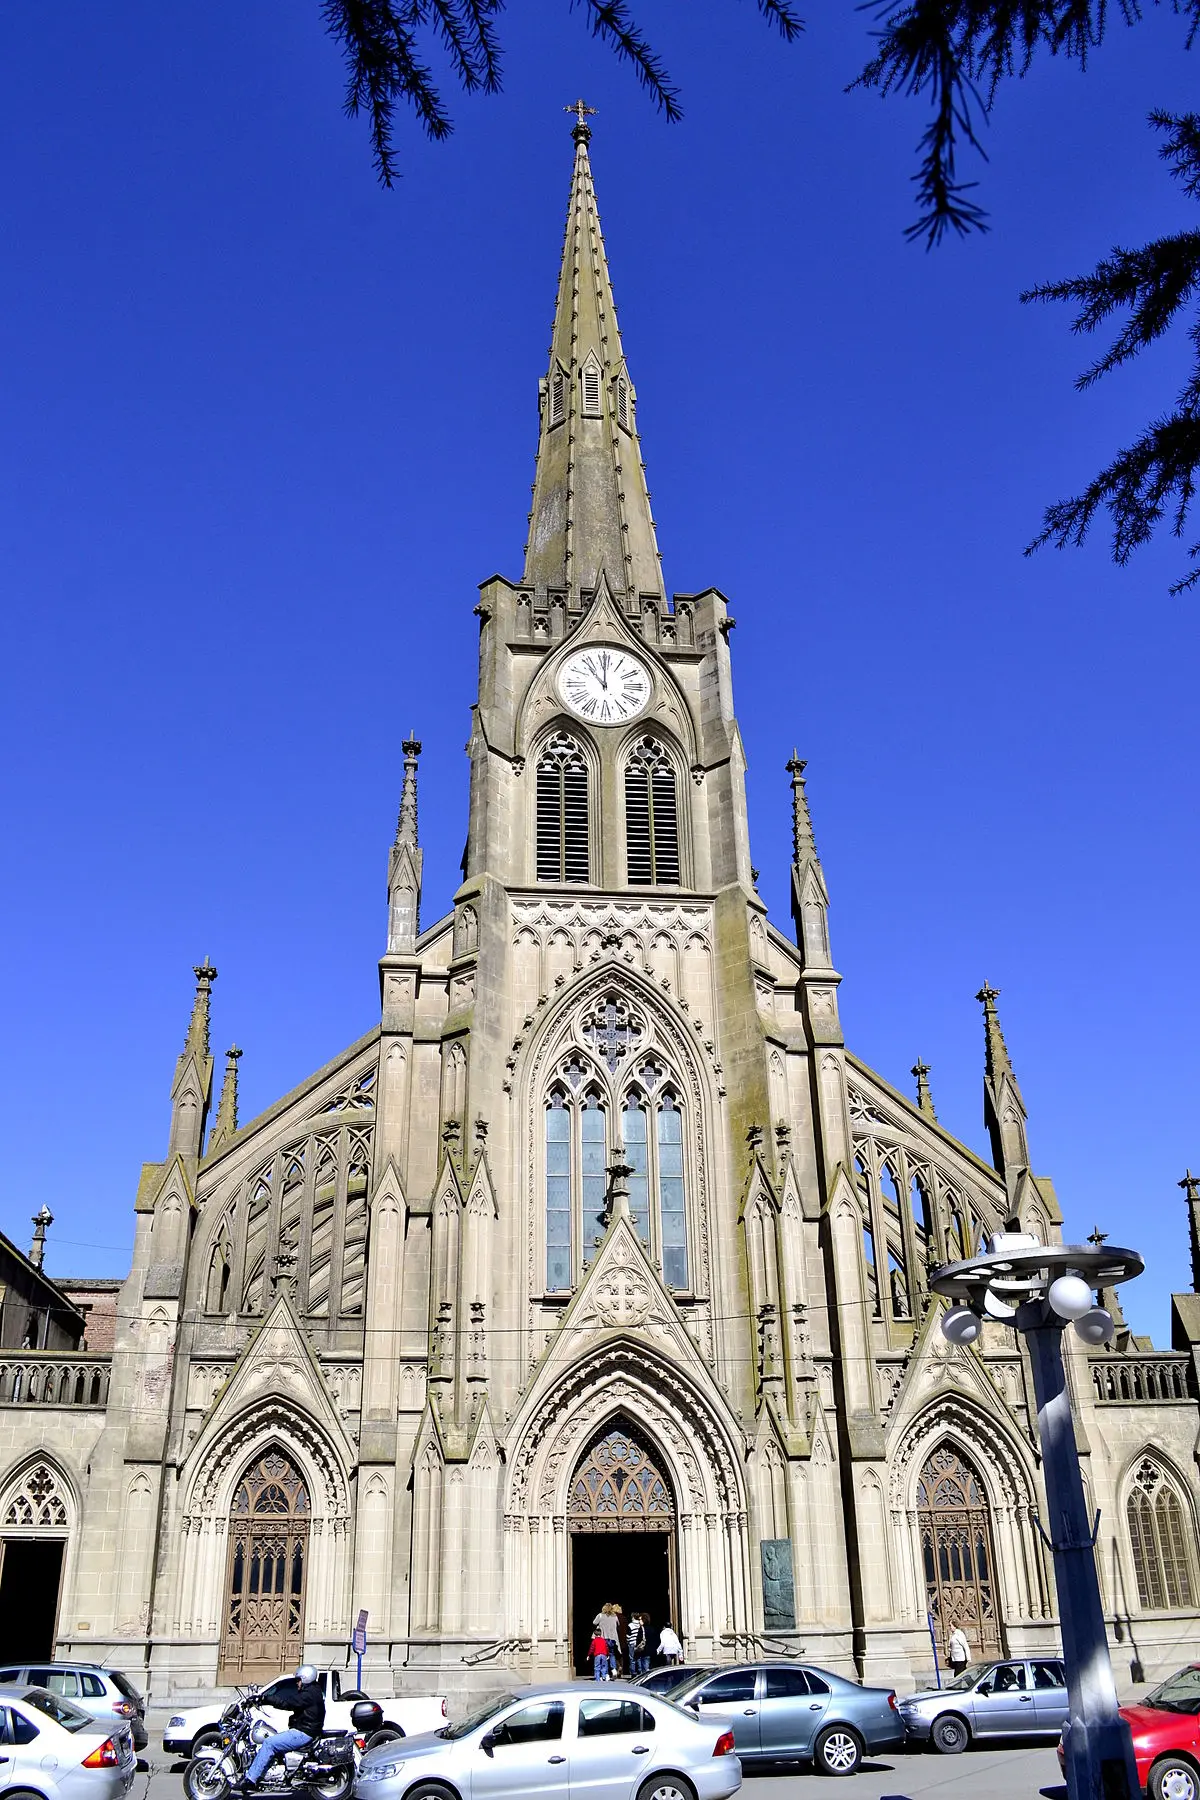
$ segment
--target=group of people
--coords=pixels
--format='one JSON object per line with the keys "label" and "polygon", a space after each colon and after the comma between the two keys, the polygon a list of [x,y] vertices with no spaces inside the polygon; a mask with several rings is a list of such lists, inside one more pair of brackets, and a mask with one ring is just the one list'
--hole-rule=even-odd
{"label": "group of people", "polygon": [[[651,1618],[648,1612],[633,1612],[627,1616],[619,1604],[610,1602],[603,1605],[593,1621],[593,1633],[589,1649],[595,1681],[613,1680],[627,1672],[631,1678],[648,1673],[651,1665]],[[657,1653],[665,1664],[678,1664],[682,1657],[682,1644],[668,1620],[658,1634]]]}

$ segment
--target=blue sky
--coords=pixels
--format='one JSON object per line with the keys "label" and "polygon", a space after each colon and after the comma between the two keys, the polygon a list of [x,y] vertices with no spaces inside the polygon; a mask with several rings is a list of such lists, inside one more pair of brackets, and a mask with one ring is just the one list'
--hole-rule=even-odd
{"label": "blue sky", "polygon": [[669,585],[728,593],[757,862],[775,921],[787,925],[788,754],[800,747],[832,898],[831,924],[849,1045],[899,1087],[920,1053],[944,1123],[981,1150],[982,1025],[973,994],[991,979],[1027,1104],[1035,1165],[1055,1180],[1072,1233],[1100,1226],[1146,1252],[1149,1271],[1127,1294],[1132,1322],[1166,1341],[1168,1292],[1189,1280],[1180,1174],[1200,1159],[1197,1093],[1195,598],[1169,598],[1184,552],[1169,538],[1117,571],[1100,534],[1085,552],[1021,557],[1047,502],[1072,492],[1175,393],[1184,346],[1166,345],[1084,397],[1071,386],[1088,353],[1060,308],[1021,308],[1022,287],[1087,268],[1111,246],[1194,225],[1195,211],[1158,164],[1146,111],[1190,105],[1196,67],[1169,12],[1115,33],[1087,73],[1052,62],[1003,94],[980,169],[992,233],[932,255],[904,244],[921,107],[843,91],[867,52],[864,15],[812,1],[805,38],[785,47],[745,3],[648,4],[640,16],[683,90],[686,120],[669,127],[564,0],[511,8],[503,96],[454,101],[456,136],[438,148],[400,121],[401,185],[377,188],[364,129],[342,117],[340,61],[312,3],[172,9],[121,0],[108,8],[6,9],[0,19],[3,434],[0,444],[0,581],[6,600],[1,1224],[21,1244],[44,1200],[56,1214],[47,1266],[56,1273],[123,1273],[139,1164],[164,1153],[170,1081],[201,956],[217,963],[213,1048],[242,1044],[243,1118],[265,1106],[373,1023],[403,735],[419,731],[427,923],[448,907],[465,833],[467,715],[474,688],[477,582],[518,572],[572,151],[563,104],[582,91],[596,108],[593,162]]}

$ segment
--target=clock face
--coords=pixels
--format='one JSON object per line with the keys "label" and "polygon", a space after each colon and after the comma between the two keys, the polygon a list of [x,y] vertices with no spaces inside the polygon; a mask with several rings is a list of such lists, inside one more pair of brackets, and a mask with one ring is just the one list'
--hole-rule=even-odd
{"label": "clock face", "polygon": [[564,662],[559,675],[559,692],[564,703],[578,716],[594,724],[619,724],[634,718],[647,706],[651,693],[651,681],[646,668],[628,652],[615,647],[599,645],[576,652]]}

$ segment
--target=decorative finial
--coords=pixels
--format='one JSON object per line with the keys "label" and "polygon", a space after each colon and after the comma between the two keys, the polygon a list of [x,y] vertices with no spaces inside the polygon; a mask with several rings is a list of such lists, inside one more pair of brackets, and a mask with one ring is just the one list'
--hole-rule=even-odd
{"label": "decorative finial", "polygon": [[1200,1178],[1193,1174],[1189,1167],[1178,1185],[1185,1194],[1189,1210],[1188,1226],[1192,1268],[1193,1292],[1200,1293]]}
{"label": "decorative finial", "polygon": [[1102,1249],[1110,1234],[1102,1232],[1098,1226],[1094,1226],[1086,1241],[1091,1244],[1098,1250]]}
{"label": "decorative finial", "polygon": [[613,1147],[612,1159],[608,1166],[609,1179],[604,1220],[607,1226],[616,1217],[630,1218],[629,1191],[629,1177],[635,1172],[633,1166],[627,1160],[624,1144],[618,1140]]}
{"label": "decorative finial", "polygon": [[226,1052],[226,1065],[217,1114],[206,1148],[206,1154],[210,1155],[233,1137],[238,1130],[238,1062],[244,1052],[234,1043]]}
{"label": "decorative finial", "polygon": [[273,1287],[280,1296],[291,1300],[298,1257],[296,1250],[289,1245],[281,1243],[273,1262],[271,1277]]}
{"label": "decorative finial", "polygon": [[49,1226],[54,1222],[54,1218],[48,1207],[44,1203],[37,1213],[31,1217],[35,1228],[29,1258],[34,1267],[41,1269],[43,1265],[46,1233]]}
{"label": "decorative finial", "polygon": [[1012,1073],[1012,1067],[995,1003],[1000,992],[986,980],[976,996],[984,1008],[986,1071],[989,1078],[995,1079],[1002,1073]]}
{"label": "decorative finial", "polygon": [[581,97],[574,102],[564,107],[564,111],[575,115],[576,123],[572,129],[572,136],[577,145],[589,142],[591,130],[586,121],[588,117],[596,116],[596,109],[586,105]]}
{"label": "decorative finial", "polygon": [[1186,1199],[1190,1202],[1200,1202],[1200,1178],[1192,1173],[1189,1168],[1185,1172],[1185,1177],[1176,1184],[1185,1192]]}
{"label": "decorative finial", "polygon": [[1001,991],[991,986],[986,979],[975,998],[984,1005],[985,1013],[996,1014],[995,1002]]}
{"label": "decorative finial", "polygon": [[218,972],[206,954],[202,964],[193,966],[197,984],[184,1050],[185,1057],[191,1051],[207,1057],[209,1050],[209,1007],[212,984],[216,980]]}
{"label": "decorative finial", "polygon": [[928,1080],[930,1068],[919,1058],[910,1071],[916,1079],[917,1086],[916,1097],[919,1110],[934,1121],[937,1117]]}
{"label": "decorative finial", "polygon": [[797,752],[794,748],[786,767],[792,778],[793,802],[793,859],[798,863],[806,857],[816,855],[815,839],[807,800],[804,777],[807,761],[798,757]]}
{"label": "decorative finial", "polygon": [[397,826],[396,844],[408,843],[415,847],[418,841],[417,790],[417,766],[423,745],[410,730],[410,734],[403,742],[404,768],[402,790]]}

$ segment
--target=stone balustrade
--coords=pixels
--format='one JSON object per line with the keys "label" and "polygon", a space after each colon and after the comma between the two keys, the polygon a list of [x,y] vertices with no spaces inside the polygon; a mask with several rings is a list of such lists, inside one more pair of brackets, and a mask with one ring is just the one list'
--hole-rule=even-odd
{"label": "stone balustrade", "polygon": [[0,1352],[0,1406],[77,1407],[102,1408],[107,1404],[111,1358],[70,1352]]}
{"label": "stone balustrade", "polygon": [[1091,1371],[1095,1397],[1098,1402],[1126,1404],[1132,1402],[1158,1403],[1169,1402],[1187,1402],[1190,1398],[1187,1373],[1190,1359],[1186,1353],[1173,1354],[1108,1355],[1091,1358]]}

